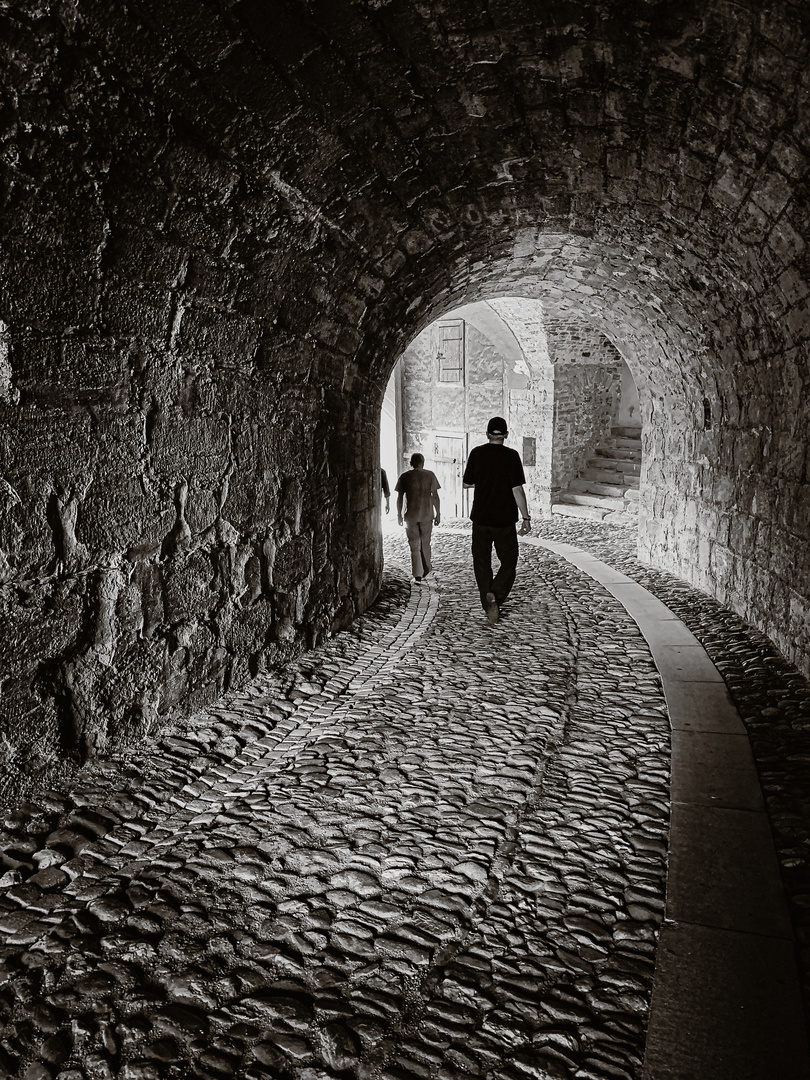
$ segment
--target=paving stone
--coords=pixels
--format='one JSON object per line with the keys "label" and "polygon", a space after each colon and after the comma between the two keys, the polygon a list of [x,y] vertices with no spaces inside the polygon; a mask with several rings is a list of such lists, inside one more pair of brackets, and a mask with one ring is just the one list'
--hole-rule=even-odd
{"label": "paving stone", "polygon": [[6,936],[0,982],[17,991],[14,1008],[31,1016],[47,978],[54,1038],[62,1038],[61,1020],[101,1009],[76,1045],[83,1064],[101,1071],[112,1060],[122,1077],[281,1075],[307,1080],[355,1069],[359,1076],[511,1077],[638,1074],[664,901],[669,747],[666,707],[646,647],[621,605],[573,567],[538,549],[524,549],[507,619],[491,634],[480,623],[465,537],[440,537],[444,584],[411,594],[389,543],[387,593],[353,630],[294,660],[285,692],[270,674],[190,721],[127,775],[113,763],[103,785],[45,795],[14,826],[41,822],[30,853],[20,849],[13,829],[5,849],[21,856],[18,880],[0,888],[0,928]]}

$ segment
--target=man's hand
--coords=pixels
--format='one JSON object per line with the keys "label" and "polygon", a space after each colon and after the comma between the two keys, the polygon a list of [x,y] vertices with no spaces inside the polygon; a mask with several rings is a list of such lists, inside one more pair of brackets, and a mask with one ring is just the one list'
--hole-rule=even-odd
{"label": "man's hand", "polygon": [[402,515],[398,515],[398,523],[400,526],[403,525],[403,519]]}
{"label": "man's hand", "polygon": [[434,524],[438,526],[440,524],[441,516],[438,512],[435,516],[434,520]]}
{"label": "man's hand", "polygon": [[390,501],[387,497],[386,499],[385,508],[385,512],[387,515],[390,511]]}
{"label": "man's hand", "polygon": [[519,535],[524,536],[530,532],[531,528],[531,523],[530,519],[523,519],[519,531]]}

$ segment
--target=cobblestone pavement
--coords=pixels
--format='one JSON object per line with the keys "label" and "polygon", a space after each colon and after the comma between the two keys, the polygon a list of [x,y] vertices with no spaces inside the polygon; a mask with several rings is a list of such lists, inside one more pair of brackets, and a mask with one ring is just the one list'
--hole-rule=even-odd
{"label": "cobblestone pavement", "polygon": [[617,527],[570,521],[561,526],[554,522],[534,522],[533,535],[570,543],[587,550],[635,580],[664,602],[698,639],[724,679],[748,732],[767,808],[797,946],[797,957],[806,1020],[810,1028],[810,682],[787,661],[767,638],[716,601],[673,576],[640,563],[635,557],[636,544],[633,526]]}
{"label": "cobblestone pavement", "polygon": [[474,591],[465,536],[437,536],[438,582],[411,590],[405,575],[407,550],[400,536],[390,536],[386,582],[378,605],[352,629],[280,673],[268,674],[148,748],[84,769],[65,790],[41,792],[5,815],[0,893],[0,1015],[0,1074],[27,1080],[190,1077],[391,1078],[638,1078],[665,886],[669,737],[659,680],[644,641],[622,607],[593,581],[543,549],[523,549],[518,585],[499,625],[488,626]]}

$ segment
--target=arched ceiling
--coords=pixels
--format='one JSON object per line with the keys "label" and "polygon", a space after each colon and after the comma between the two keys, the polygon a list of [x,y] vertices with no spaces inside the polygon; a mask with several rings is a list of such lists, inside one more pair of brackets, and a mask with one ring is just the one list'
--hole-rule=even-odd
{"label": "arched ceiling", "polygon": [[[549,309],[594,321],[654,381],[679,388],[692,379],[706,389],[726,352],[724,381],[761,351],[789,347],[803,334],[782,333],[771,324],[797,302],[804,246],[809,98],[800,75],[806,66],[810,15],[802,5],[780,4],[607,2],[603,3],[445,2],[369,2],[273,3],[245,0],[214,16],[204,34],[197,17],[184,26],[160,15],[161,31],[176,43],[179,56],[201,64],[200,80],[250,113],[249,127],[273,134],[269,141],[245,140],[245,125],[235,125],[225,145],[238,161],[250,146],[303,206],[317,205],[339,244],[349,238],[371,258],[386,286],[376,302],[386,322],[423,324],[449,304],[496,295],[542,296]],[[756,332],[738,339],[744,311]],[[154,22],[157,5],[132,5]],[[220,50],[212,66],[203,66],[215,39]]]}
{"label": "arched ceiling", "polygon": [[[639,377],[663,394],[746,395],[763,356],[778,357],[789,386],[806,379],[808,190],[810,91],[806,79],[810,8],[788,3],[691,2],[478,0],[129,0],[125,6],[86,0],[61,22],[43,15],[26,47],[39,62],[15,79],[27,81],[28,129],[16,132],[21,174],[29,161],[58,172],[58,148],[37,137],[47,127],[72,154],[84,145],[94,162],[77,202],[88,200],[87,229],[102,228],[89,210],[94,191],[116,206],[121,233],[107,251],[126,249],[126,229],[149,216],[169,243],[191,244],[228,268],[249,267],[254,283],[236,302],[279,328],[305,321],[312,336],[366,365],[382,385],[401,347],[428,322],[458,304],[501,296],[540,297],[549,312],[590,321],[616,343]],[[261,289],[264,277],[283,284],[287,295]],[[133,222],[119,221],[125,208],[133,208]]]}

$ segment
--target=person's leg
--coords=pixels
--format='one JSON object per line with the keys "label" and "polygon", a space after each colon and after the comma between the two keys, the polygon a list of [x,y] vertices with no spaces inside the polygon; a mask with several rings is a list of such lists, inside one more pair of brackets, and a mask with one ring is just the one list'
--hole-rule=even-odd
{"label": "person's leg", "polygon": [[406,534],[411,552],[412,566],[412,572],[414,577],[421,580],[424,573],[421,552],[421,545],[422,539],[418,522],[405,521]]}
{"label": "person's leg", "polygon": [[516,530],[514,526],[503,528],[493,529],[493,540],[497,557],[501,563],[492,583],[492,590],[499,605],[503,604],[510,592],[515,580],[519,549]]}
{"label": "person's leg", "polygon": [[432,517],[425,521],[420,521],[421,541],[421,553],[424,570],[425,577],[432,571],[432,563],[431,542],[433,521]]}
{"label": "person's leg", "polygon": [[482,607],[486,610],[488,606],[486,595],[492,591],[492,567],[491,563],[492,543],[492,534],[489,527],[472,524],[472,556],[474,573],[480,596]]}

